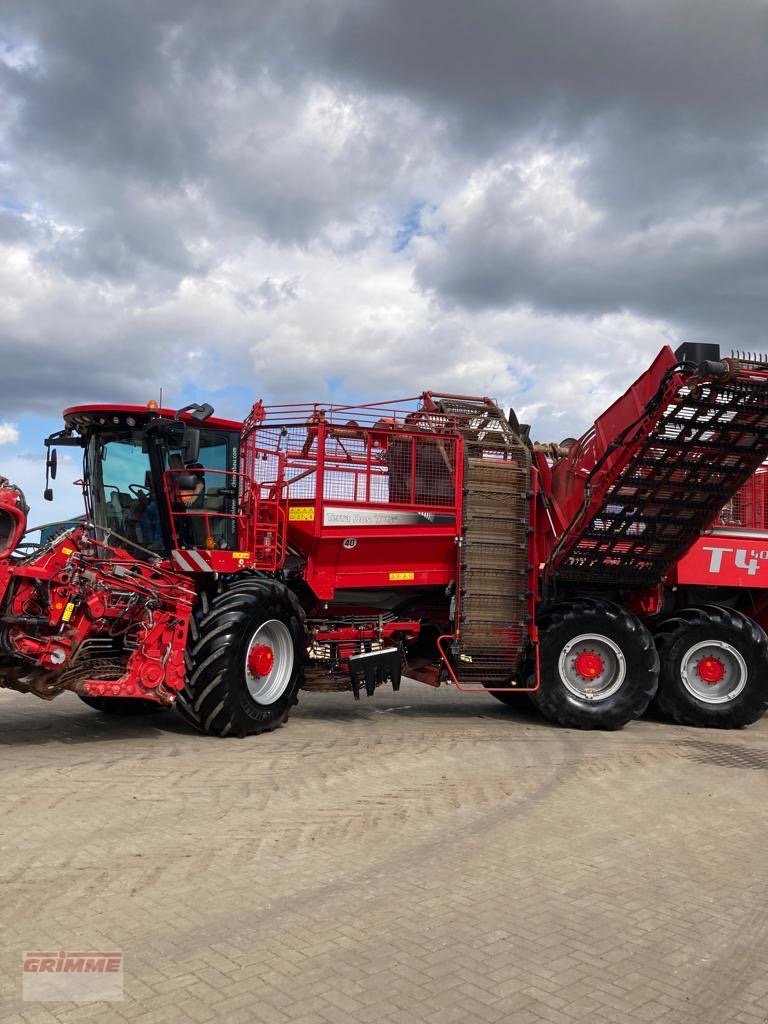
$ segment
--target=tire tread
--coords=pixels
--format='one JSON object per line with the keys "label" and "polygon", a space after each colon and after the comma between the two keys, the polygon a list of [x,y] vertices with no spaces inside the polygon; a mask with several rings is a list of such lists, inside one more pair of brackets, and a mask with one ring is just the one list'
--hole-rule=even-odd
{"label": "tire tread", "polygon": [[[768,709],[768,637],[758,624],[743,613],[719,605],[702,605],[679,610],[658,623],[654,631],[654,637],[661,659],[660,685],[655,704],[661,713],[680,725],[731,729],[744,727],[757,721]],[[726,705],[708,705],[698,702],[683,686],[677,675],[678,647],[682,646],[686,633],[699,628],[712,629],[714,634],[733,633],[744,642],[740,653],[752,659],[764,669],[751,688],[747,683],[747,689],[732,702]]]}
{"label": "tire tread", "polygon": [[272,731],[285,723],[292,707],[297,703],[297,694],[302,682],[303,670],[297,665],[295,678],[284,695],[276,701],[271,714],[262,716],[259,720],[252,719],[238,706],[233,682],[239,669],[231,662],[239,648],[238,643],[249,626],[263,609],[265,616],[281,612],[296,620],[302,637],[304,632],[304,613],[295,595],[281,583],[271,579],[250,576],[245,579],[231,578],[221,592],[212,598],[201,599],[193,614],[195,628],[191,629],[187,652],[187,664],[191,667],[183,693],[179,697],[177,705],[184,720],[202,732],[219,736],[233,735],[242,736]]}
{"label": "tire tread", "polygon": [[567,692],[559,680],[542,679],[540,689],[531,694],[531,700],[546,717],[567,728],[616,730],[642,715],[655,695],[658,684],[659,659],[651,634],[635,616],[618,604],[582,596],[570,602],[548,609],[538,623],[542,632],[542,645],[546,644],[548,634],[564,626],[573,626],[581,618],[596,615],[603,616],[614,628],[637,641],[637,663],[631,666],[637,678],[636,685],[620,689],[612,698],[592,704],[580,703]]}

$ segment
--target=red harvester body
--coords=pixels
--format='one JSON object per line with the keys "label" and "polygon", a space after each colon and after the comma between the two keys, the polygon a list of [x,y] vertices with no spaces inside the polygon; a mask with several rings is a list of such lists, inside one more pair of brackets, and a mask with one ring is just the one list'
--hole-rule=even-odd
{"label": "red harvester body", "polygon": [[768,639],[730,593],[707,612],[700,594],[707,577],[739,570],[755,579],[764,549],[742,554],[728,512],[762,486],[760,466],[768,455],[768,368],[757,360],[681,359],[666,347],[636,383],[574,444],[538,445],[489,398],[423,392],[418,398],[358,406],[254,406],[244,425],[211,419],[211,407],[193,406],[181,413],[121,407],[78,407],[65,412],[65,430],[47,442],[83,447],[86,521],[26,554],[18,548],[25,521],[23,495],[0,485],[0,679],[4,685],[49,698],[68,688],[105,712],[177,703],[185,717],[204,732],[224,735],[260,732],[284,722],[300,689],[368,691],[406,674],[435,686],[447,681],[513,703],[526,692],[548,717],[570,726],[616,728],[643,712],[652,697],[678,721],[727,726],[752,722],[768,703]]}

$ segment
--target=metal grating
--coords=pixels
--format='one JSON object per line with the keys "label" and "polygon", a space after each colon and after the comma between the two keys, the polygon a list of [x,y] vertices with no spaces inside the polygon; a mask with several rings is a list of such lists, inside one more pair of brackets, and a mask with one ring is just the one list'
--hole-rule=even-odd
{"label": "metal grating", "polygon": [[450,509],[456,504],[456,437],[435,432],[437,427],[446,428],[445,417],[442,424],[433,423],[434,417],[421,417],[409,424],[408,418],[398,423],[362,424],[354,420],[336,423],[324,416],[321,422],[277,426],[267,423],[256,425],[249,435],[253,442],[245,447],[246,471],[256,482],[262,497],[278,492],[288,500],[316,501],[320,490],[324,502],[376,505],[400,505]]}
{"label": "metal grating", "polygon": [[757,530],[768,530],[768,469],[762,467],[721,509],[716,520],[716,526]]}
{"label": "metal grating", "polygon": [[552,557],[555,579],[625,586],[656,584],[748,480],[768,455],[768,390],[763,379],[678,386],[662,405],[663,413],[653,421],[644,423],[646,433],[623,440],[629,454],[607,486],[597,484],[593,493],[587,480],[585,509],[564,534]]}

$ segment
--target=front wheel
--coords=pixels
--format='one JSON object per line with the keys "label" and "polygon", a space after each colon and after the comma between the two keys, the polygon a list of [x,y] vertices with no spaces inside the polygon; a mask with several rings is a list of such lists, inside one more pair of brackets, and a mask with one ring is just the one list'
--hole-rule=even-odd
{"label": "front wheel", "polygon": [[708,727],[739,728],[756,722],[768,708],[768,637],[755,622],[739,612],[713,605],[680,610],[657,625],[654,636],[661,660],[660,684],[656,702],[659,709],[679,724]]}
{"label": "front wheel", "polygon": [[217,736],[245,736],[273,730],[284,723],[297,699],[297,692],[302,682],[306,648],[303,613],[295,595],[282,584],[272,580],[242,580],[197,608],[191,625],[188,652],[188,676],[184,691],[179,695],[178,706],[182,716],[200,731]]}
{"label": "front wheel", "polygon": [[529,698],[549,718],[569,728],[615,730],[643,714],[654,695],[658,684],[659,660],[650,634],[638,619],[622,607],[609,602],[582,598],[550,608],[540,623],[540,651],[541,685]]}

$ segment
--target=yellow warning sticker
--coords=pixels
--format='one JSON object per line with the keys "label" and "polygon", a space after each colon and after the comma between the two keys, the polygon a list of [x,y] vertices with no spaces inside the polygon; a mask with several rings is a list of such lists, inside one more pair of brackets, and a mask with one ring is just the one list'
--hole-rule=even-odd
{"label": "yellow warning sticker", "polygon": [[66,555],[70,555],[73,553],[73,549],[65,546],[61,550],[62,554]]}
{"label": "yellow warning sticker", "polygon": [[389,572],[389,581],[410,581],[415,579],[415,573],[412,571],[402,571],[398,572]]}
{"label": "yellow warning sticker", "polygon": [[69,622],[75,609],[75,603],[69,602],[64,609],[62,616],[62,620],[65,622]]}
{"label": "yellow warning sticker", "polygon": [[251,553],[247,551],[235,551],[231,553],[233,560],[250,560],[251,556]]}
{"label": "yellow warning sticker", "polygon": [[289,521],[314,521],[315,517],[315,510],[314,506],[294,506],[289,509]]}

